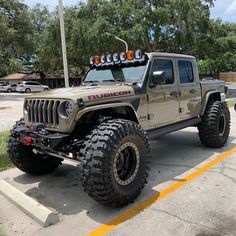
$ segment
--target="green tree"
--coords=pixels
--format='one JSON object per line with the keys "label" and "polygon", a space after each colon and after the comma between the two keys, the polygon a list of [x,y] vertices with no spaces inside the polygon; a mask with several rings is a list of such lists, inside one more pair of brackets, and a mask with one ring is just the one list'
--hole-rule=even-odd
{"label": "green tree", "polygon": [[211,20],[209,29],[205,36],[205,52],[206,53],[202,54],[200,65],[205,65],[204,68],[200,66],[201,73],[206,73],[207,70],[209,73],[217,75],[220,72],[236,71],[236,24],[232,23],[224,23],[219,19],[216,20]]}
{"label": "green tree", "polygon": [[[13,72],[21,67],[21,63],[17,62],[21,54],[32,52],[33,46],[32,42],[30,39],[33,29],[30,20],[28,12],[28,7],[24,4],[17,0],[0,0],[0,23],[1,21],[0,28],[0,65],[1,63],[0,75],[2,76],[10,72]],[[12,66],[15,65],[17,64],[17,66]]]}
{"label": "green tree", "polygon": [[[206,35],[210,26],[209,23],[210,8],[213,4],[213,0],[143,0],[89,0],[86,2],[82,2],[75,6],[65,9],[65,20],[69,67],[73,71],[83,70],[88,61],[89,56],[106,52],[125,51],[124,44],[106,35],[106,32],[119,36],[128,42],[130,49],[141,49],[148,52],[151,51],[162,50],[170,52],[177,52],[182,50],[183,52],[195,55],[200,59],[203,55],[207,44],[205,35]],[[39,55],[40,67],[45,70],[49,68],[52,70],[57,70],[62,68],[59,22],[56,11],[42,36],[43,40]]]}

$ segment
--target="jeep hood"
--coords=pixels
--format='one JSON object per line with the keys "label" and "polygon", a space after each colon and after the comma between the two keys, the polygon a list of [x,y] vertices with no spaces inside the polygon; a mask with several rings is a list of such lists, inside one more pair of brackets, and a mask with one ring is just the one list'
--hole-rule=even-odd
{"label": "jeep hood", "polygon": [[96,86],[88,85],[82,85],[78,87],[63,88],[51,90],[47,92],[43,92],[36,95],[33,95],[26,98],[27,99],[70,99],[74,101],[76,103],[78,98],[80,98],[84,100],[84,102],[89,102],[103,100],[113,98],[125,97],[134,95],[135,94],[133,89],[132,86],[126,85],[120,84],[122,85],[113,84],[115,85],[94,85]]}

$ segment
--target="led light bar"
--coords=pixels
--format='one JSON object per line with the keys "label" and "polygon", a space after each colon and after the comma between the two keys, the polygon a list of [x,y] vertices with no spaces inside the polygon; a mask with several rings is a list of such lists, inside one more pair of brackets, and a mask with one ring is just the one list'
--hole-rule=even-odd
{"label": "led light bar", "polygon": [[116,62],[120,61],[120,55],[118,53],[114,53],[116,54],[113,54],[113,61]]}
{"label": "led light bar", "polygon": [[135,58],[137,59],[141,59],[143,55],[143,54],[140,50],[136,50],[138,51],[135,51]]}
{"label": "led light bar", "polygon": [[127,54],[127,58],[130,62],[131,61],[135,58],[135,52],[133,51],[128,51]]}
{"label": "led light bar", "polygon": [[104,64],[106,63],[106,55],[104,53],[101,57],[101,63]]}
{"label": "led light bar", "polygon": [[110,53],[105,55],[90,57],[89,61],[90,65],[91,66],[95,67],[100,66],[108,66],[116,64],[135,63],[140,62],[140,63],[145,61],[146,55],[141,50],[133,51],[130,50],[130,51],[120,53],[116,53],[112,54]]}
{"label": "led light bar", "polygon": [[113,61],[113,57],[112,54],[108,54],[107,57],[107,63],[111,63]]}
{"label": "led light bar", "polygon": [[127,56],[125,52],[121,52],[123,53],[120,53],[120,59],[122,62],[126,60],[127,58]]}

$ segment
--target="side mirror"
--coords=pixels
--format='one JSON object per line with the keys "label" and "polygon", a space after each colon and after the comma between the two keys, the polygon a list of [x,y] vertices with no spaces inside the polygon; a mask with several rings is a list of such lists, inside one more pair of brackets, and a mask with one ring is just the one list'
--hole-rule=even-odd
{"label": "side mirror", "polygon": [[154,71],[152,75],[152,84],[155,85],[162,84],[165,82],[164,75],[165,77],[165,72],[163,71]]}

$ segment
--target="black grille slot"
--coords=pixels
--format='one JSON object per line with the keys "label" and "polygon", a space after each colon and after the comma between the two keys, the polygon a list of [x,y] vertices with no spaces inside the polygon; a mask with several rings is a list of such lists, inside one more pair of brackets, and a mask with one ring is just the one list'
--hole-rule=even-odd
{"label": "black grille slot", "polygon": [[29,122],[34,123],[40,122],[38,123],[43,123],[50,126],[54,126],[59,124],[59,117],[58,110],[60,103],[60,101],[48,100],[39,100],[32,99],[34,100],[27,100],[25,104],[25,106],[28,111],[28,118]]}

